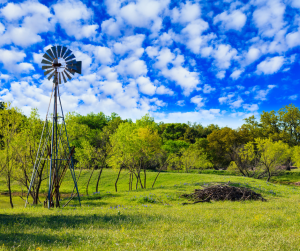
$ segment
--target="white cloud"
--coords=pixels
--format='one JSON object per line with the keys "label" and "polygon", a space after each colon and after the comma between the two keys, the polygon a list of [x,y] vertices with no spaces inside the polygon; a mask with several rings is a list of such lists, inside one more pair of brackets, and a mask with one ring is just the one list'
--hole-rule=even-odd
{"label": "white cloud", "polygon": [[23,61],[26,56],[26,54],[22,51],[18,51],[14,49],[12,50],[0,49],[0,62],[3,63],[3,67],[7,70],[11,72],[16,72],[20,73],[24,72],[27,73],[31,70],[34,70],[34,67],[29,63],[22,62],[22,63],[19,62]]}
{"label": "white cloud", "polygon": [[157,87],[152,83],[148,77],[139,77],[136,81],[138,84],[140,92],[141,92],[148,95],[154,95]]}
{"label": "white cloud", "polygon": [[257,111],[259,108],[257,104],[250,104],[252,105],[248,104],[244,104],[243,107],[245,110],[252,112]]}
{"label": "white cloud", "polygon": [[162,85],[160,86],[156,89],[156,94],[163,95],[165,94],[168,95],[172,96],[174,93],[172,90]]}
{"label": "white cloud", "polygon": [[226,71],[219,71],[216,75],[217,78],[219,79],[223,79],[225,77]]}
{"label": "white cloud", "polygon": [[144,61],[139,59],[135,57],[130,57],[128,58],[123,59],[125,60],[120,60],[119,64],[116,68],[119,74],[123,75],[127,75],[135,77],[139,77],[138,76],[147,74],[147,67]]}
{"label": "white cloud", "polygon": [[231,108],[237,109],[235,108],[240,108],[243,102],[244,102],[243,99],[240,98],[237,100],[229,103]]}
{"label": "white cloud", "polygon": [[221,27],[226,30],[236,30],[240,31],[244,26],[246,22],[247,18],[245,14],[239,10],[235,10],[230,13],[227,12],[229,11],[224,11],[224,12],[218,15],[214,18],[214,24],[217,24],[218,22],[222,22]]}
{"label": "white cloud", "polygon": [[203,89],[203,93],[210,93],[216,90],[216,88],[214,88],[207,84],[205,84]]}
{"label": "white cloud", "polygon": [[197,95],[195,96],[190,99],[190,102],[195,104],[198,106],[195,108],[199,109],[205,105],[204,100],[200,95]]}
{"label": "white cloud", "polygon": [[241,69],[233,71],[231,75],[229,76],[234,80],[235,80],[239,78],[240,76],[244,71],[243,69]]}
{"label": "white cloud", "polygon": [[[118,27],[123,27],[129,25],[133,27],[148,28],[155,34],[161,29],[162,21],[160,16],[165,10],[169,4],[169,0],[163,0],[159,1],[153,0],[142,0],[125,4],[121,1],[113,1],[107,0],[105,3],[107,8],[108,14],[115,18]],[[120,28],[114,28],[110,30],[110,34],[115,35]],[[109,27],[113,24],[109,24],[108,27]]]}
{"label": "white cloud", "polygon": [[246,63],[247,65],[250,64],[258,59],[259,59],[259,58],[261,55],[261,53],[259,49],[252,47],[248,50],[248,51],[246,55]]}
{"label": "white cloud", "polygon": [[253,20],[256,26],[261,34],[266,37],[273,37],[285,24],[284,20],[285,6],[280,0],[270,0],[266,1],[257,1],[257,2],[259,6],[253,13]]}
{"label": "white cloud", "polygon": [[93,11],[86,6],[85,4],[78,0],[64,0],[52,5],[55,13],[55,17],[62,27],[66,32],[69,36],[73,36],[77,39],[87,38],[92,37],[96,35],[96,31],[100,25],[96,24],[90,24],[93,16]]}
{"label": "white cloud", "polygon": [[94,53],[97,61],[98,60],[99,60],[101,64],[111,64],[113,61],[113,55],[110,48],[99,46],[97,46]]}
{"label": "white cloud", "polygon": [[185,101],[183,100],[178,100],[176,103],[176,105],[181,106],[185,106]]}
{"label": "white cloud", "polygon": [[19,4],[9,3],[3,8],[1,10],[1,14],[7,22],[6,27],[5,33],[2,26],[2,35],[0,39],[0,44],[9,44],[13,43],[19,46],[26,47],[35,43],[42,41],[42,38],[37,34],[41,33],[46,32],[54,28],[53,16],[50,11],[46,6],[35,1],[26,1]]}
{"label": "white cloud", "polygon": [[288,97],[288,99],[293,100],[297,100],[298,99],[298,95],[296,94],[294,95],[292,95]]}
{"label": "white cloud", "polygon": [[146,51],[149,57],[152,58],[153,58],[159,54],[158,49],[157,47],[148,46],[146,49]]}
{"label": "white cloud", "polygon": [[259,74],[264,73],[265,75],[269,74],[273,74],[280,70],[284,62],[284,57],[282,56],[276,56],[278,57],[268,58],[257,65],[257,74]]}
{"label": "white cloud", "polygon": [[101,25],[101,31],[106,34],[110,36],[112,36],[116,37],[121,35],[119,24],[112,18],[109,19],[104,21],[103,21]]}
{"label": "white cloud", "polygon": [[[262,100],[267,100],[266,96],[267,96],[270,91],[274,88],[278,86],[275,85],[268,85],[268,88],[265,90],[260,90],[256,91],[256,97],[255,95],[254,99],[264,101]],[[256,85],[253,89],[255,90],[256,88],[255,89]]]}
{"label": "white cloud", "polygon": [[122,38],[122,40],[121,41],[114,44],[114,51],[116,54],[123,55],[128,52],[130,52],[135,53],[141,49],[143,54],[144,50],[142,47],[142,44],[145,38],[145,35],[141,34],[137,34],[139,35],[130,36]]}
{"label": "white cloud", "polygon": [[216,66],[221,69],[227,69],[229,68],[231,64],[231,60],[232,60],[236,57],[237,51],[237,50],[233,48],[232,49],[230,45],[220,44],[214,52],[213,51],[213,56],[215,59]]}
{"label": "white cloud", "polygon": [[298,31],[294,32],[292,32],[287,34],[286,37],[286,41],[289,48],[292,48],[300,45],[300,32]]}
{"label": "white cloud", "polygon": [[201,10],[199,5],[198,3],[192,4],[191,2],[187,1],[186,4],[181,3],[179,8],[176,7],[172,9],[171,14],[171,18],[172,22],[177,23],[183,23],[181,24],[189,23],[199,18],[201,14]]}

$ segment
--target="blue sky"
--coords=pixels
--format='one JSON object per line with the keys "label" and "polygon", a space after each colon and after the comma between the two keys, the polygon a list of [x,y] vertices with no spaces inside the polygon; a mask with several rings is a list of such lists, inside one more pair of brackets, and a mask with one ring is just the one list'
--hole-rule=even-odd
{"label": "blue sky", "polygon": [[0,0],[0,101],[11,101],[12,105],[21,108],[27,116],[32,108],[37,107],[44,118],[48,106],[52,83],[44,78],[40,63],[44,51],[54,45],[65,45],[73,51],[77,59],[82,61],[84,74],[75,76],[73,80],[60,86],[64,112],[75,111],[82,114],[103,112],[108,115],[112,112],[116,112],[123,118],[139,118],[148,112],[158,121],[171,122],[196,122],[205,125],[212,123],[236,128],[243,123],[243,118],[253,115],[257,116],[263,111],[277,110],[291,103],[299,106],[299,86],[300,0],[206,1],[186,1],[150,0],[128,1],[117,0],[99,1],[79,1],[75,0],[53,1],[10,1]]}

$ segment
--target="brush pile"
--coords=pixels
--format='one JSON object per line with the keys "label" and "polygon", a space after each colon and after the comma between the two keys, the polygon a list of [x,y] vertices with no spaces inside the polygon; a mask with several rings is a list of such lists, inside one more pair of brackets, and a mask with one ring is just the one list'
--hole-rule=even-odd
{"label": "brush pile", "polygon": [[[195,189],[194,193],[181,195],[181,197],[183,197],[187,198],[192,201],[194,201],[193,204],[203,202],[210,202],[211,200],[216,201],[223,201],[225,200],[234,201],[257,200],[266,201],[261,195],[261,194],[256,193],[250,189],[245,187],[239,187],[224,185],[215,185],[202,189]],[[191,204],[189,203],[182,203],[185,204]]]}

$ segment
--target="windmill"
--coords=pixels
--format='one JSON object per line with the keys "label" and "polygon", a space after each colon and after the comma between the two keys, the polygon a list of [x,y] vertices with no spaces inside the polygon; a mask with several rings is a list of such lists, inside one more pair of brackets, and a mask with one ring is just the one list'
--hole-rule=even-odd
{"label": "windmill", "polygon": [[[42,133],[31,178],[30,184],[27,195],[25,206],[28,204],[28,197],[30,193],[38,171],[41,165],[47,163],[48,168],[49,182],[48,194],[44,206],[49,208],[54,206],[54,201],[56,207],[60,207],[60,186],[67,171],[69,168],[74,184],[74,188],[70,200],[63,206],[66,206],[77,194],[79,203],[80,205],[80,198],[74,170],[73,158],[74,148],[70,148],[66,126],[59,91],[59,86],[62,82],[67,83],[67,77],[70,81],[75,73],[81,74],[82,63],[81,61],[77,61],[71,50],[63,46],[54,46],[46,51],[41,62],[43,64],[42,68],[49,81],[53,78],[53,87]],[[54,97],[53,104],[53,111],[52,116],[48,116],[50,106],[52,97]],[[58,111],[58,106],[60,106],[60,111]],[[76,193],[74,194],[75,189],[76,189]]]}

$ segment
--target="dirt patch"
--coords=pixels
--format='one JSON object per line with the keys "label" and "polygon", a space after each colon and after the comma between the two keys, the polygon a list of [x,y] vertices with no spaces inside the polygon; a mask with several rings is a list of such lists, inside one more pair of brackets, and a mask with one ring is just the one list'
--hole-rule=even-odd
{"label": "dirt patch", "polygon": [[262,195],[255,192],[248,188],[244,187],[239,187],[224,185],[215,185],[202,189],[195,189],[194,193],[181,195],[181,197],[183,197],[187,198],[191,201],[193,201],[193,203],[182,203],[185,204],[193,204],[203,202],[210,202],[211,200],[218,201],[225,201],[223,200],[235,201],[256,200],[267,201],[261,196]]}
{"label": "dirt patch", "polygon": [[300,186],[300,181],[295,183],[294,184],[294,185],[299,186]]}

